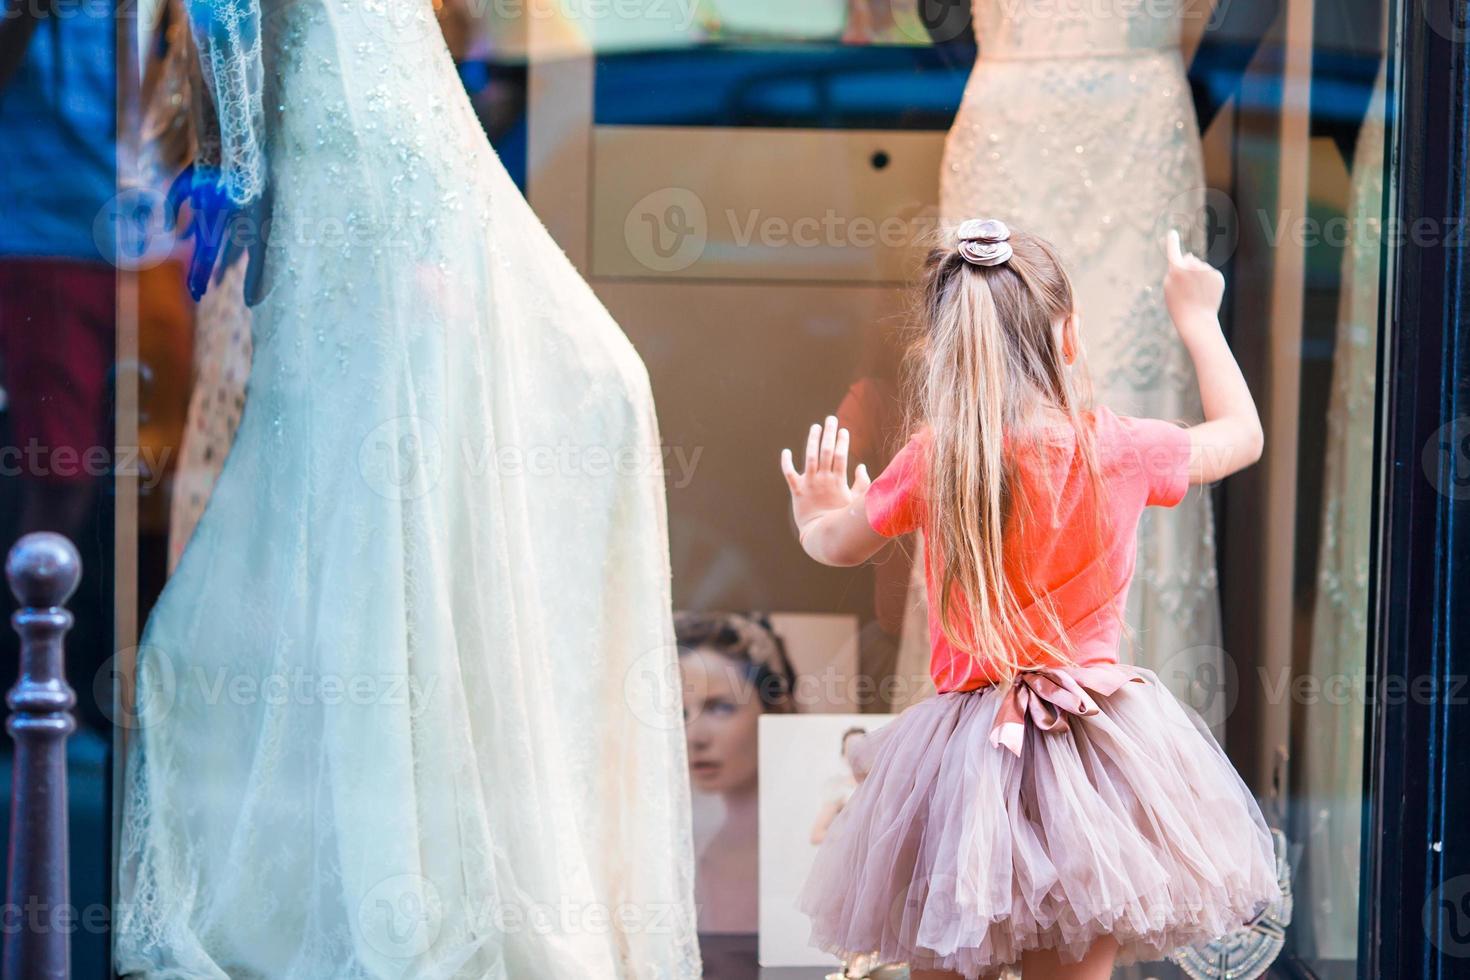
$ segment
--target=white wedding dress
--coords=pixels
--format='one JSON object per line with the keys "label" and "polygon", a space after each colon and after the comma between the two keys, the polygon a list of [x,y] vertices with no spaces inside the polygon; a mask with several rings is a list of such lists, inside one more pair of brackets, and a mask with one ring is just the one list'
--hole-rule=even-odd
{"label": "white wedding dress", "polygon": [[143,977],[245,980],[697,978],[687,774],[671,623],[666,529],[658,434],[645,370],[628,341],[550,238],[488,147],[425,0],[264,0],[218,0],[200,40],[221,116],[225,181],[239,201],[274,191],[266,296],[253,311],[254,352],[245,412],[216,489],[144,633],[127,755],[115,943],[118,972]]}
{"label": "white wedding dress", "polygon": [[[1180,14],[1177,2],[1140,4],[1102,13],[1087,4],[1029,9],[995,0],[975,0],[974,24],[981,51],[947,142],[941,179],[941,214],[949,224],[973,217],[996,217],[1047,239],[1060,250],[1077,292],[1086,360],[1098,401],[1118,412],[1192,422],[1203,418],[1192,364],[1165,310],[1161,286],[1166,267],[1162,239],[1175,226],[1193,249],[1201,250],[1205,194],[1199,132],[1179,50]],[[1221,734],[1225,711],[1213,526],[1208,495],[1197,488],[1174,510],[1151,508],[1141,522],[1137,572],[1128,600],[1127,622],[1135,634],[1122,655],[1154,670]]]}

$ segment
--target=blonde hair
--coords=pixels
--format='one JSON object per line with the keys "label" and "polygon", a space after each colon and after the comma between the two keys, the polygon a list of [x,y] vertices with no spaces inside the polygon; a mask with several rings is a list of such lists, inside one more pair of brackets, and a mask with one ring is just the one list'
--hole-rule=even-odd
{"label": "blonde hair", "polygon": [[[1026,527],[1034,518],[1027,495],[1017,493],[1016,461],[1005,440],[1032,440],[1049,424],[1070,423],[1097,504],[1102,498],[1093,428],[1083,420],[1092,403],[1084,370],[1066,365],[1058,323],[1074,315],[1073,287],[1053,247],[1039,237],[1010,229],[1008,256],[986,265],[965,257],[953,231],[927,258],[918,314],[920,333],[909,359],[909,431],[928,430],[925,530],[929,561],[939,563],[940,621],[945,638],[959,650],[983,657],[1007,678],[1033,664],[1036,650],[1064,663],[1075,662],[1072,646],[1049,595],[1019,595],[1006,576],[1004,542],[1008,527]],[[1039,629],[1026,619],[1027,604],[1038,607],[1044,621]]]}

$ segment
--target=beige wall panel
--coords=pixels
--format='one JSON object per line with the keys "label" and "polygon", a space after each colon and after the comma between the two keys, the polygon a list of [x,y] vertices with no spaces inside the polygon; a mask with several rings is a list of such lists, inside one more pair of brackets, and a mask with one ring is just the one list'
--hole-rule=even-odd
{"label": "beige wall panel", "polygon": [[591,227],[592,273],[596,277],[822,281],[835,282],[899,282],[913,276],[925,238],[934,230],[943,132],[836,131],[638,127],[600,127],[594,131]]}

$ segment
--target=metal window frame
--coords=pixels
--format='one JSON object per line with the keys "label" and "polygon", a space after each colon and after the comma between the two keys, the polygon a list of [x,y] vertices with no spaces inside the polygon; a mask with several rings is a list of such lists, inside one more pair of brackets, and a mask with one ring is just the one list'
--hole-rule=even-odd
{"label": "metal window frame", "polygon": [[1369,675],[1375,685],[1369,708],[1370,741],[1364,764],[1367,805],[1363,852],[1359,977],[1419,980],[1470,976],[1470,731],[1470,689],[1461,684],[1470,671],[1470,596],[1464,585],[1470,566],[1470,309],[1470,253],[1465,246],[1470,216],[1470,7],[1465,0],[1404,0],[1393,13],[1391,128],[1385,163],[1393,179],[1386,200],[1385,284],[1380,353],[1378,500],[1374,519],[1375,571],[1370,603]]}

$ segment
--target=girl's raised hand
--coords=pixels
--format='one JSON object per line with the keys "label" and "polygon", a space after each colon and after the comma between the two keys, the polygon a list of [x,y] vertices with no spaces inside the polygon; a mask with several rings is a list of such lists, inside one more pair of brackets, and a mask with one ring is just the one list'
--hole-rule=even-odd
{"label": "girl's raised hand", "polygon": [[1168,270],[1163,286],[1169,312],[1194,365],[1205,422],[1187,428],[1191,446],[1189,466],[1191,483],[1207,484],[1223,478],[1259,460],[1265,440],[1252,395],[1219,325],[1218,312],[1224,289],[1223,275],[1205,262],[1182,251],[1177,231],[1170,231],[1167,242]]}
{"label": "girl's raised hand", "polygon": [[852,486],[848,485],[847,472],[850,433],[844,428],[840,428],[836,416],[828,416],[824,424],[813,424],[809,431],[803,472],[797,473],[790,448],[782,451],[781,467],[791,492],[793,515],[801,534],[814,522],[828,512],[844,510],[866,490],[871,481],[864,466],[858,466]]}
{"label": "girl's raised hand", "polygon": [[1177,328],[1184,334],[1205,324],[1215,324],[1224,291],[1224,280],[1222,274],[1204,261],[1182,250],[1178,231],[1170,230],[1166,245],[1168,266],[1163,289],[1167,308]]}

